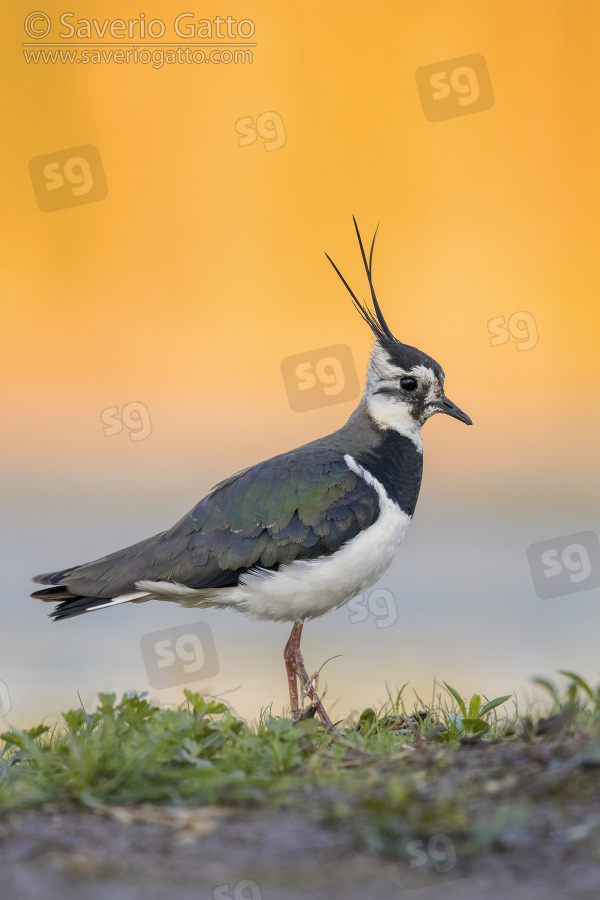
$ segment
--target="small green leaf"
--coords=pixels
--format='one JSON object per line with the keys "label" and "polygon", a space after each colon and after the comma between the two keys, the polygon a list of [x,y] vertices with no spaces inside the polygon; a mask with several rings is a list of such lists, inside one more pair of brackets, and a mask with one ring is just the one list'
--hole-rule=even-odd
{"label": "small green leaf", "polygon": [[28,738],[33,740],[50,730],[48,726],[40,725],[31,728],[26,730],[25,732]]}
{"label": "small green leaf", "polygon": [[368,732],[376,725],[377,719],[375,711],[371,708],[367,708],[361,713],[358,724],[359,730]]}
{"label": "small green leaf", "polygon": [[63,718],[68,728],[72,735],[76,735],[84,722],[86,715],[83,709],[79,709],[75,710],[71,710],[63,713]]}
{"label": "small green leaf", "polygon": [[595,697],[593,692],[589,685],[585,681],[582,677],[576,674],[566,670],[559,670],[560,674],[561,674],[569,678],[595,703]]}
{"label": "small green leaf", "polygon": [[107,693],[99,693],[99,699],[102,710],[104,712],[113,710],[116,699],[116,693],[105,694]]}
{"label": "small green leaf", "polygon": [[460,696],[457,691],[445,682],[443,682],[445,686],[448,691],[456,701],[461,713],[463,717],[467,718],[467,713],[466,706],[463,700]]}
{"label": "small green leaf", "polygon": [[559,704],[560,700],[559,694],[557,689],[555,685],[548,680],[541,677],[535,677],[531,680],[540,687],[547,691],[553,699],[555,703]]}
{"label": "small green leaf", "polygon": [[481,719],[477,718],[464,718],[462,722],[463,730],[476,734],[484,732],[489,730],[489,725]]}
{"label": "small green leaf", "polygon": [[507,695],[488,702],[481,709],[479,713],[479,718],[507,701],[513,696],[511,695]]}
{"label": "small green leaf", "polygon": [[477,718],[481,709],[481,696],[476,694],[472,696],[469,706],[468,715],[469,718]]}
{"label": "small green leaf", "polygon": [[21,748],[24,748],[26,744],[26,737],[24,733],[20,732],[11,731],[0,734],[0,738],[8,744],[12,744],[17,746]]}

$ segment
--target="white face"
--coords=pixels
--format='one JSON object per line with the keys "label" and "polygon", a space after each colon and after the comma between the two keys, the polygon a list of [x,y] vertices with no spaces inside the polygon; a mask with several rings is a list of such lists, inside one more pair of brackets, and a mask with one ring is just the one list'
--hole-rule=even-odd
{"label": "white face", "polygon": [[403,369],[392,363],[388,355],[380,345],[376,342],[371,357],[367,376],[366,397],[370,414],[383,427],[392,429],[411,438],[420,447],[420,429],[426,420],[437,412],[441,411],[438,404],[444,395],[443,385],[444,377],[442,372],[441,377],[432,369],[422,364],[416,365],[409,369]]}

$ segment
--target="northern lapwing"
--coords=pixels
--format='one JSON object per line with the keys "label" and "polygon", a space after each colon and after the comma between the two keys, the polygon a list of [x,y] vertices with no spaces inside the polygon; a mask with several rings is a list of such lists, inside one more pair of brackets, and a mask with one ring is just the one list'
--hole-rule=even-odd
{"label": "northern lapwing", "polygon": [[[31,595],[44,601],[59,601],[50,618],[60,620],[127,602],[169,601],[186,608],[231,608],[254,619],[294,623],[284,652],[293,720],[315,713],[328,725],[332,723],[304,666],[299,644],[304,623],[340,607],[374,584],[389,567],[402,541],[415,510],[422,477],[421,429],[427,418],[442,412],[470,425],[472,420],[444,395],[444,370],[431,356],[394,338],[383,316],[373,286],[372,261],[376,232],[367,258],[355,219],[355,228],[372,299],[372,307],[359,301],[330,257],[326,255],[375,338],[368,367],[364,393],[355,411],[339,430],[239,472],[216,485],[195,507],[170,529],[95,561],[36,576],[33,581],[50,586]],[[310,704],[306,710],[299,704],[298,680]]]}

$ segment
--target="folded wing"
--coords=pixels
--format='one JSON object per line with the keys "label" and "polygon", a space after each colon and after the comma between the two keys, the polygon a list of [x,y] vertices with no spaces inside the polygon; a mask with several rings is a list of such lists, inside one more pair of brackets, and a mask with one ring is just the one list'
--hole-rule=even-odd
{"label": "folded wing", "polygon": [[241,575],[255,567],[274,570],[296,559],[309,559],[330,554],[375,522],[379,513],[379,500],[374,488],[348,468],[341,454],[333,450],[295,450],[254,466],[219,484],[171,529],[90,563],[38,576],[32,580],[53,587],[32,594],[41,599],[55,601],[78,597],[111,599],[133,591],[137,581],[172,581],[193,588],[216,588],[236,585]]}

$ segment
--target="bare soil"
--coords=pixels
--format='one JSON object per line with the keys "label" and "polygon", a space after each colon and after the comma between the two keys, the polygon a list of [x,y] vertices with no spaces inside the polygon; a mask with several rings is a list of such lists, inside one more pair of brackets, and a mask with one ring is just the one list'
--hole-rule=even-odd
{"label": "bare soil", "polygon": [[17,900],[172,900],[313,900],[391,900],[403,895],[424,900],[493,900],[497,898],[518,900],[597,900],[600,896],[600,866],[586,842],[592,810],[570,810],[579,821],[579,831],[565,831],[559,839],[540,817],[537,834],[516,832],[495,849],[473,857],[467,866],[446,874],[430,873],[422,887],[414,887],[404,867],[395,861],[358,849],[352,831],[342,822],[331,827],[292,811],[200,809],[184,811],[153,807],[131,812],[121,807],[109,812],[18,813],[4,819],[0,827],[1,897]]}

